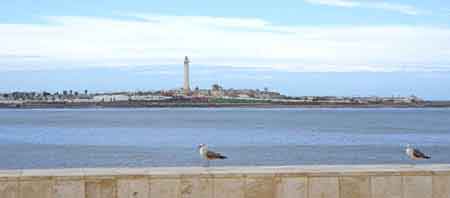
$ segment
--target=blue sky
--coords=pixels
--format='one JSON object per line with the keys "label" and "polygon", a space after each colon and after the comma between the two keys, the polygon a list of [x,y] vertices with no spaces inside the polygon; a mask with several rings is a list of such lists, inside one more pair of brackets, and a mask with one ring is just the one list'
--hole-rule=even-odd
{"label": "blue sky", "polygon": [[[296,25],[302,24],[319,25],[342,24],[358,24],[362,25],[373,24],[415,24],[448,26],[450,3],[440,0],[388,0],[382,1],[372,0],[316,0],[304,1],[300,0],[264,1],[251,0],[245,1],[234,0],[224,1],[184,1],[180,0],[168,1],[142,0],[124,1],[116,0],[102,1],[80,0],[76,1],[68,0],[42,0],[37,2],[30,0],[2,1],[0,18],[2,22],[13,23],[22,22],[26,23],[33,22],[40,22],[39,18],[45,16],[90,16],[113,17],[127,13],[153,13],[169,15],[192,16],[244,17],[262,18],[275,24]],[[404,14],[400,11],[392,11],[388,9],[377,9],[370,6],[345,6],[345,2],[355,2],[359,3],[376,2],[405,7],[410,7],[411,10],[418,10],[418,14]]]}
{"label": "blue sky", "polygon": [[[333,0],[241,1],[146,1],[142,0],[126,1],[92,1],[88,0],[32,1],[17,0],[1,2],[0,11],[0,71],[10,76],[0,79],[0,91],[42,89],[89,89],[94,90],[175,88],[181,85],[178,74],[184,55],[191,56],[193,68],[207,70],[216,82],[231,86],[266,87],[297,95],[404,95],[415,94],[432,99],[450,99],[450,93],[444,89],[450,87],[450,2],[438,0],[423,1],[419,0]],[[89,77],[89,84],[83,84],[79,78],[62,79],[58,76],[69,72]],[[192,83],[205,87],[211,82],[210,77],[200,74]],[[309,75],[316,76],[321,82],[309,82]],[[110,74],[123,71],[124,76]],[[154,76],[143,81],[145,74]],[[100,84],[106,80],[110,85]],[[144,74],[135,74],[144,69]],[[328,85],[342,85],[333,88]],[[233,80],[226,76],[236,76]]]}

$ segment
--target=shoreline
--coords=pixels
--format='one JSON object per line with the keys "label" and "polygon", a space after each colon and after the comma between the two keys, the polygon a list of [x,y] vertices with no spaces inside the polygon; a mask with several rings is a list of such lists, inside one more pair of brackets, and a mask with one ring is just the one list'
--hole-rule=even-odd
{"label": "shoreline", "polygon": [[450,101],[438,102],[429,101],[422,103],[394,104],[344,104],[334,103],[330,104],[318,103],[308,103],[294,104],[288,103],[284,104],[276,103],[187,103],[167,102],[167,103],[140,101],[134,101],[130,102],[126,101],[127,102],[110,102],[106,103],[102,102],[91,103],[81,102],[72,102],[50,103],[22,103],[10,104],[0,103],[0,109],[38,109],[36,108],[45,109],[83,108],[93,109],[100,108],[313,108],[363,108],[418,108],[450,108]]}

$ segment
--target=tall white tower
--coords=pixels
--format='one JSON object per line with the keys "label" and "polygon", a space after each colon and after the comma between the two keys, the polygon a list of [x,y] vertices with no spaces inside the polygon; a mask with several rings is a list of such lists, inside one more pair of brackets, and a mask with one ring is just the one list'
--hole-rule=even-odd
{"label": "tall white tower", "polygon": [[185,95],[189,95],[190,93],[190,88],[189,71],[189,64],[190,62],[187,56],[185,56],[184,65],[184,85],[183,90]]}

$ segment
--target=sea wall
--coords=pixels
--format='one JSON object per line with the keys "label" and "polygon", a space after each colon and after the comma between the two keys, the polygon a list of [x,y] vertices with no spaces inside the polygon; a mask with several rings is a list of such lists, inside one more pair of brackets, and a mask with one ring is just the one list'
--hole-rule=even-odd
{"label": "sea wall", "polygon": [[75,169],[21,170],[6,170],[0,171],[0,198],[167,198],[273,198],[394,198],[450,198],[450,165],[422,165],[418,166],[406,165],[360,165],[358,166],[295,166],[273,167],[213,167],[209,168],[197,167],[147,168],[97,168]]}

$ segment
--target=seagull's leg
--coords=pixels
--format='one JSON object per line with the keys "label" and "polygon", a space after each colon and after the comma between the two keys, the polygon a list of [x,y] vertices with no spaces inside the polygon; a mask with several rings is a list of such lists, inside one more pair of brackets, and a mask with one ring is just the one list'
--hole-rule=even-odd
{"label": "seagull's leg", "polygon": [[211,166],[210,165],[210,160],[207,160],[207,167]]}

